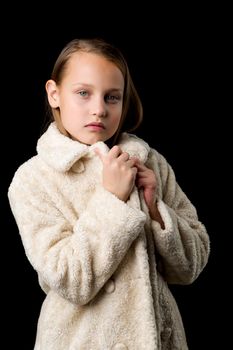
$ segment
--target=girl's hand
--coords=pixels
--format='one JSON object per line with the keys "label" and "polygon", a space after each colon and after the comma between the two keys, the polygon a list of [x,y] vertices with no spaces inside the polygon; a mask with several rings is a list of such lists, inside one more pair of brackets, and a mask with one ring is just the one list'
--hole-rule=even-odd
{"label": "girl's hand", "polygon": [[151,218],[159,222],[161,227],[164,229],[164,223],[161,217],[157,207],[156,200],[156,189],[157,185],[156,178],[154,171],[147,167],[139,160],[135,158],[136,161],[135,166],[137,167],[137,171],[136,184],[139,189],[143,189],[144,198],[150,213]]}
{"label": "girl's hand", "polygon": [[149,209],[153,208],[155,203],[156,189],[156,179],[154,171],[146,167],[140,160],[136,159],[136,165],[138,172],[137,170],[136,184],[139,189],[143,188],[144,198],[147,205]]}
{"label": "girl's hand", "polygon": [[130,159],[128,152],[123,152],[119,146],[113,146],[110,150],[107,155],[103,155],[98,149],[95,149],[95,153],[99,156],[103,164],[103,184],[104,188],[118,197],[122,201],[126,202],[134,186],[137,172],[137,167],[135,166],[136,158]]}

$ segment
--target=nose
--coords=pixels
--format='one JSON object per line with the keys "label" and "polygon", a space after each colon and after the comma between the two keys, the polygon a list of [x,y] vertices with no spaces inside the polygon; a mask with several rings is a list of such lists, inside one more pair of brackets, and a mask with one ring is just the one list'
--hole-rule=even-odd
{"label": "nose", "polygon": [[100,117],[105,117],[107,113],[107,109],[106,104],[103,98],[98,97],[92,101],[91,110],[91,115],[97,116]]}

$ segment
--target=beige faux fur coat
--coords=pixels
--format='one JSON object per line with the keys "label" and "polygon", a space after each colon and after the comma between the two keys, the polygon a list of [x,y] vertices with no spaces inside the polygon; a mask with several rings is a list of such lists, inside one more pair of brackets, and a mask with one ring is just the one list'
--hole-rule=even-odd
{"label": "beige faux fur coat", "polygon": [[109,150],[105,143],[98,142],[90,147],[61,135],[53,122],[39,140],[37,147],[38,154],[23,164],[16,172],[8,192],[10,204],[18,226],[27,257],[38,274],[39,282],[46,294],[39,317],[35,350],[157,350],[162,349],[183,350],[188,348],[180,315],[175,301],[168,287],[168,283],[187,284],[192,283],[198,276],[206,264],[209,256],[209,239],[204,226],[198,219],[195,209],[177,183],[172,169],[163,157],[142,140],[130,134],[123,134],[120,144],[121,148],[131,155],[139,157],[146,165],[154,170],[157,177],[158,187],[157,197],[159,210],[165,224],[165,230],[158,223],[150,219],[142,194],[135,188],[126,204],[102,187],[102,163],[92,150],[98,146],[104,154]]}

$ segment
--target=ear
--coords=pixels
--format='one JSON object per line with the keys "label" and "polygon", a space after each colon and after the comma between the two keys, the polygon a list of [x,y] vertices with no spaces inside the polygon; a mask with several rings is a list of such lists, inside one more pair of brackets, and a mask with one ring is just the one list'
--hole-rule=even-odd
{"label": "ear", "polygon": [[56,108],[59,107],[59,91],[56,82],[53,80],[48,80],[46,83],[45,87],[47,92],[47,95],[49,103],[52,108]]}

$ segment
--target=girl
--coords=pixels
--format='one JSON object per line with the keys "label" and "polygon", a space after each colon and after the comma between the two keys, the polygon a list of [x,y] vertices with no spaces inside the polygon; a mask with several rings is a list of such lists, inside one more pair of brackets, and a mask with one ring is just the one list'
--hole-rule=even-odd
{"label": "girl", "polygon": [[72,40],[61,52],[55,64],[51,79],[46,82],[47,95],[53,118],[48,128],[38,141],[36,155],[19,167],[9,188],[9,201],[20,232],[27,257],[38,274],[39,282],[46,295],[38,322],[35,350],[123,350],[188,349],[181,317],[174,299],[167,284],[189,284],[195,280],[206,265],[209,254],[209,239],[204,226],[198,219],[196,210],[177,183],[172,169],[163,156],[141,139],[130,133],[139,125],[142,119],[142,106],[132,81],[126,61],[118,49],[99,39]]}

